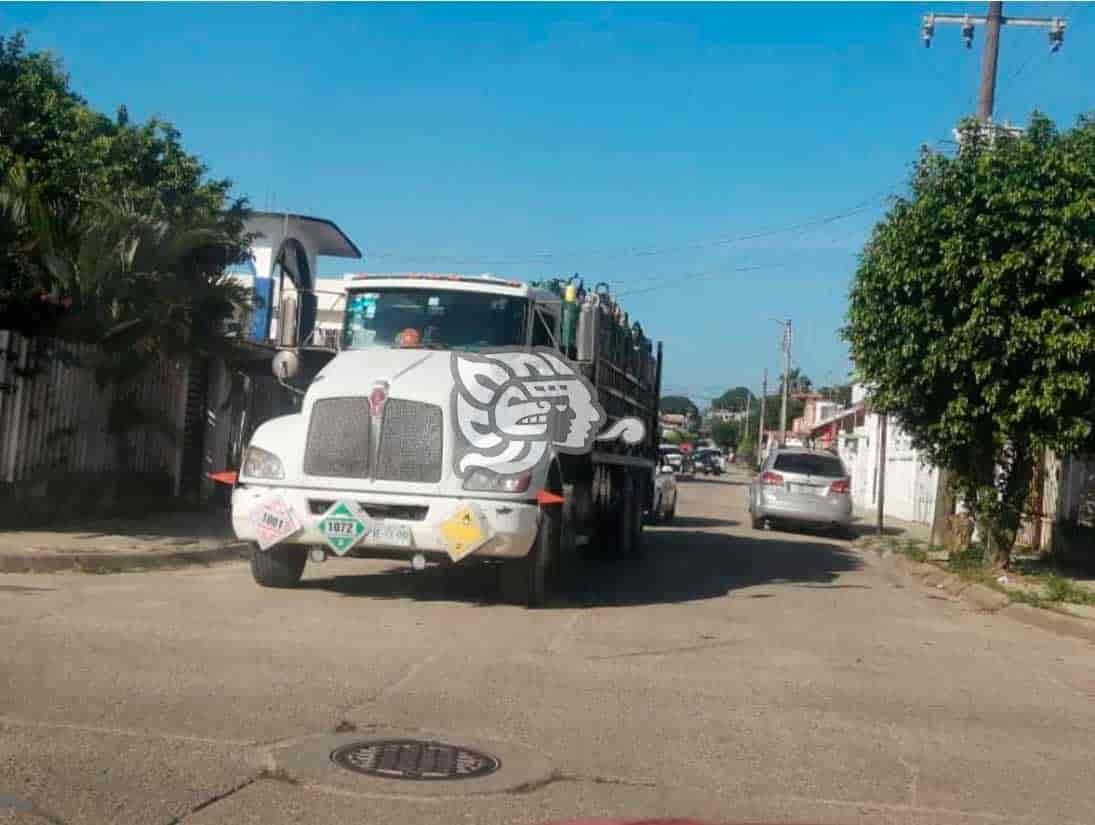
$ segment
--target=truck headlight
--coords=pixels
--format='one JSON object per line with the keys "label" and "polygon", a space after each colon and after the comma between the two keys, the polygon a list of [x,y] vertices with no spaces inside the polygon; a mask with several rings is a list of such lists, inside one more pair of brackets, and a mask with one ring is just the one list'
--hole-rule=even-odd
{"label": "truck headlight", "polygon": [[245,453],[243,464],[243,475],[253,478],[264,479],[282,479],[284,475],[281,460],[272,453],[255,446],[249,446]]}
{"label": "truck headlight", "polygon": [[465,479],[463,489],[470,491],[510,493],[522,493],[528,489],[531,481],[531,471],[515,476],[507,477],[485,470],[475,470]]}

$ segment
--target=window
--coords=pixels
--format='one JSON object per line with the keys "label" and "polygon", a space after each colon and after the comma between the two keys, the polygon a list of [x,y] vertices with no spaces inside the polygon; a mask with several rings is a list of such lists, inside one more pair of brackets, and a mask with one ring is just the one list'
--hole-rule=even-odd
{"label": "window", "polygon": [[417,332],[417,346],[434,349],[476,349],[489,347],[522,345],[525,339],[525,311],[528,302],[524,298],[468,291],[421,288],[355,290],[348,295],[342,330],[343,349],[386,348],[396,346],[396,336],[408,331]]}
{"label": "window", "polygon": [[535,313],[532,336],[532,345],[558,349],[558,345],[555,339],[556,321],[556,316],[537,306]]}
{"label": "window", "polygon": [[773,468],[774,470],[800,474],[834,478],[847,476],[840,458],[807,453],[782,453],[777,456]]}

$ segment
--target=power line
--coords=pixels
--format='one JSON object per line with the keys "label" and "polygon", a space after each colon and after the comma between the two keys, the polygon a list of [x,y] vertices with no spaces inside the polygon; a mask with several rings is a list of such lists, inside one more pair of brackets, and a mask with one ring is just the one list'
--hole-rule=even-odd
{"label": "power line", "polygon": [[547,263],[553,260],[563,258],[574,260],[586,257],[596,257],[608,260],[616,258],[653,256],[685,251],[736,244],[829,224],[855,216],[884,203],[884,199],[873,196],[849,208],[832,214],[820,216],[791,224],[737,235],[712,238],[671,246],[662,247],[596,248],[566,252],[545,252],[505,258],[440,255],[436,254],[422,255],[389,251],[369,252],[368,258],[392,258],[459,265],[508,265],[534,263]]}
{"label": "power line", "polygon": [[[628,283],[641,283],[645,280],[654,280],[659,281],[655,285],[636,289],[627,289],[615,294],[618,298],[646,293],[662,289],[678,287],[682,281],[713,278],[731,274],[753,271],[767,271],[787,268],[793,265],[798,265],[802,261],[796,260],[763,264],[748,264],[724,270],[714,270],[651,276],[636,282]],[[827,239],[827,245],[836,245],[850,236],[845,234],[831,237]],[[795,237],[801,237],[805,232],[800,232]]]}
{"label": "power line", "polygon": [[[1042,64],[1057,52],[1041,49],[1031,53],[1026,60],[1021,63],[1017,69],[1006,77],[1000,84],[1000,92],[1002,93],[1010,88],[1018,78],[1024,74],[1029,68]],[[1088,6],[1078,4],[1078,10],[1069,22],[1069,29],[1074,37],[1078,22],[1087,10]],[[1064,8],[1068,4],[1055,4],[1053,17],[1063,17]]]}

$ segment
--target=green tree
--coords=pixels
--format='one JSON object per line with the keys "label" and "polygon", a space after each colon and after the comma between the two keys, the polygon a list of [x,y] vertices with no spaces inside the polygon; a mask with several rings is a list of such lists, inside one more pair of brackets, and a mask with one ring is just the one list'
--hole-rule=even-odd
{"label": "green tree", "polygon": [[818,388],[817,392],[829,400],[838,403],[843,408],[851,405],[852,388],[852,384],[840,384]]}
{"label": "green tree", "polygon": [[746,409],[747,401],[751,404],[755,404],[757,400],[756,396],[746,387],[742,386],[737,386],[724,392],[724,393],[712,401],[712,408],[738,411]]}
{"label": "green tree", "polygon": [[[777,393],[766,397],[765,416],[765,430],[778,430],[780,425],[782,396]],[[788,401],[787,426],[789,430],[793,421],[804,413],[805,405],[803,401],[789,396]]]}
{"label": "green tree", "polygon": [[739,438],[739,423],[735,421],[717,421],[712,424],[711,431],[711,438],[718,446],[733,448],[737,445]]}
{"label": "green tree", "polygon": [[852,288],[846,335],[859,374],[871,387],[875,408],[894,414],[933,462],[950,470],[984,540],[986,565],[1007,566],[1031,480],[1035,452],[1044,446],[1063,453],[1092,447],[1095,410],[1095,120],[1082,117],[1075,128],[1060,134],[1048,119],[1036,112],[1022,136],[999,135],[992,142],[970,124],[963,125],[962,149],[953,157],[924,152],[913,169],[910,195],[897,199],[864,248]]}
{"label": "green tree", "polygon": [[668,395],[670,396],[662,396],[659,408],[662,413],[679,414],[685,415],[689,414],[698,416],[698,409],[694,403],[688,398],[684,396]]}
{"label": "green tree", "polygon": [[[810,392],[813,384],[812,380],[807,376],[801,372],[800,368],[796,367],[792,367],[789,372],[789,393],[803,393]],[[780,378],[781,382],[783,378],[782,372]]]}
{"label": "green tree", "polygon": [[[74,312],[82,312],[88,278],[105,287],[116,268],[106,249],[112,241],[108,232],[97,251],[88,248],[95,240],[77,235],[98,232],[106,226],[115,227],[117,211],[140,217],[147,224],[172,225],[174,235],[219,223],[226,228],[222,215],[234,215],[235,236],[227,256],[221,251],[221,267],[234,262],[242,243],[243,202],[229,199],[230,181],[207,178],[205,165],[182,148],[179,131],[157,118],[142,124],[131,124],[123,106],[114,120],[92,110],[73,89],[57,61],[48,54],[28,52],[23,35],[0,36],[0,169],[9,171],[0,186],[17,195],[23,212],[18,223],[0,226],[0,304],[22,306],[44,294],[70,298]],[[70,253],[79,245],[91,257],[77,262]],[[49,256],[64,258],[67,250],[69,267],[52,265]],[[97,274],[88,271],[92,258],[107,269]]]}
{"label": "green tree", "polygon": [[91,110],[72,89],[52,56],[27,52],[23,36],[0,37],[0,323],[1,328],[14,328],[27,335],[49,335],[97,344],[93,368],[101,385],[113,384],[117,401],[111,410],[108,431],[119,436],[135,427],[154,425],[130,401],[137,384],[155,359],[183,355],[202,358],[231,349],[221,333],[221,323],[241,308],[247,296],[223,274],[228,266],[243,261],[249,253],[243,229],[245,203],[228,198],[229,181],[206,179],[203,163],[183,150],[177,130],[160,120],[132,125],[123,107],[114,121]]}

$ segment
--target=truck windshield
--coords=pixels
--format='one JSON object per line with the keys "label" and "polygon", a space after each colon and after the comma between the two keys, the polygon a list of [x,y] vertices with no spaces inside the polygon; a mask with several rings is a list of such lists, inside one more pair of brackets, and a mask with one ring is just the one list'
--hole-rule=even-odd
{"label": "truck windshield", "polygon": [[490,347],[523,345],[525,336],[527,300],[523,298],[466,291],[419,288],[393,289],[356,290],[348,293],[341,340],[343,349],[355,349],[401,347],[419,347],[435,349],[477,349]]}

